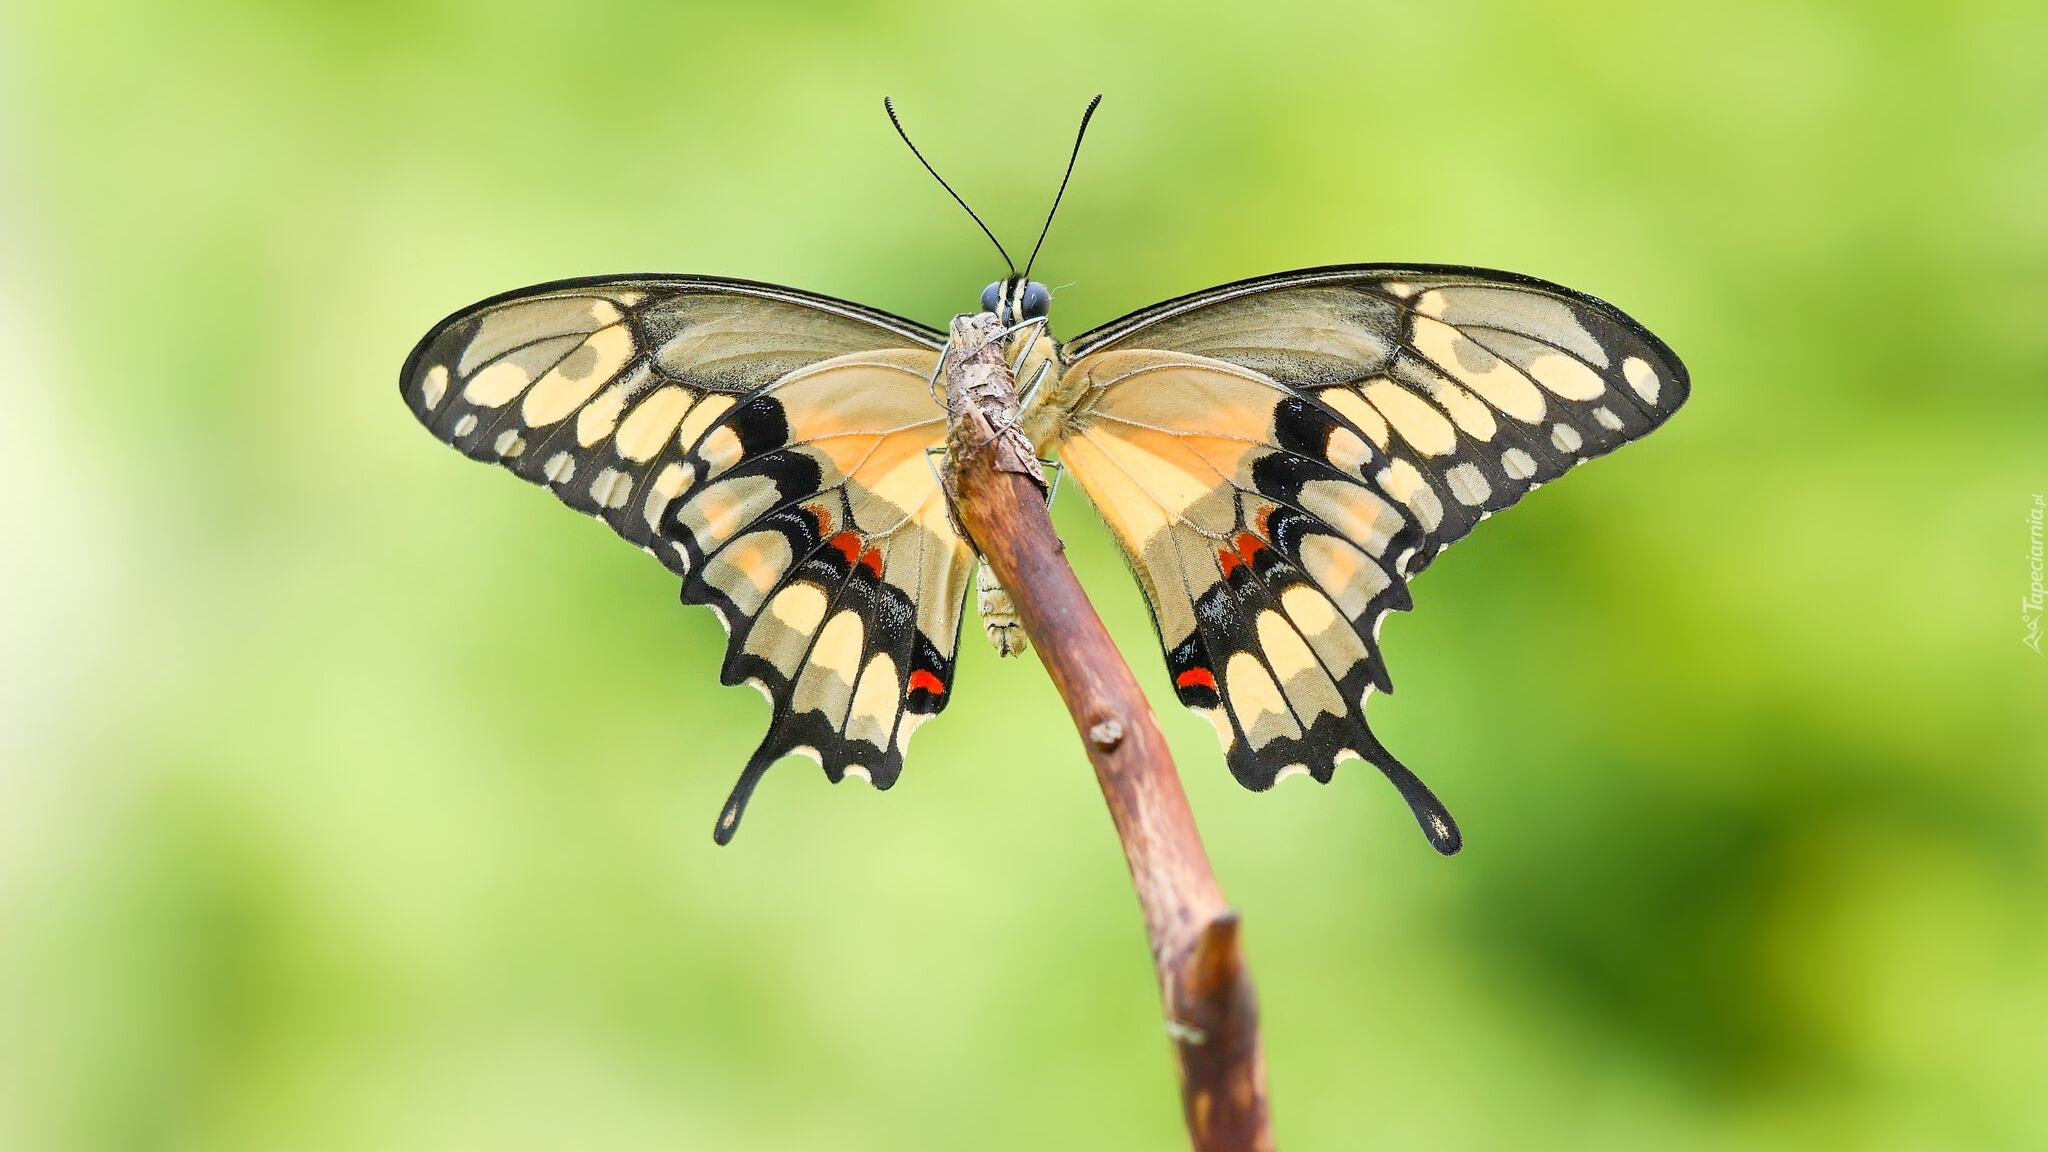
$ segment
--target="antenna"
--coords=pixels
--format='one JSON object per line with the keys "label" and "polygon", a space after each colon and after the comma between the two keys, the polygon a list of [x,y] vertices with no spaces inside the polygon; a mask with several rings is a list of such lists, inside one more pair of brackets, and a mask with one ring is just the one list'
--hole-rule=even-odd
{"label": "antenna", "polygon": [[1093,114],[1102,100],[1102,94],[1097,94],[1088,104],[1083,114],[1070,160],[1040,236],[1027,262],[1024,277],[1028,280],[1031,268],[1047,234],[1077,160],[1082,141]]}
{"label": "antenna", "polygon": [[970,216],[997,248],[1013,276],[1017,273],[1015,265],[993,233],[960,195],[943,179],[923,156],[909,137],[895,111],[891,99],[885,95],[884,100],[885,110],[900,136],[923,166]]}

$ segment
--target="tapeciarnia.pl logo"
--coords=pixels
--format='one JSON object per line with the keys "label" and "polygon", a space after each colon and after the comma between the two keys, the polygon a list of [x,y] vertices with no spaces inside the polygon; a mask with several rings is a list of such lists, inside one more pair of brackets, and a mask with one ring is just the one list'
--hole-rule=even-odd
{"label": "tapeciarnia.pl logo", "polygon": [[2038,654],[2042,654],[2042,638],[2044,599],[2048,599],[2048,591],[2044,591],[2044,510],[2044,496],[2036,493],[2028,517],[2030,540],[2028,556],[2031,572],[2031,581],[2027,595],[2023,600],[2022,621],[2024,631],[2022,642]]}

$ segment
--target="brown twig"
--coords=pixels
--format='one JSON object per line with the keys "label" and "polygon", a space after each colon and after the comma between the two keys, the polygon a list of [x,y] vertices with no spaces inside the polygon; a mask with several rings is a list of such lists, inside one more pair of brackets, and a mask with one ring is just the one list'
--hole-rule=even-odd
{"label": "brown twig", "polygon": [[1160,980],[1168,1030],[1178,1059],[1186,1121],[1196,1152],[1271,1152],[1264,1065],[1253,988],[1240,951],[1238,916],[1228,907],[1206,856],[1183,789],[1148,701],[1080,586],[1048,518],[1040,475],[1028,441],[1015,428],[1016,398],[996,316],[986,313],[955,318],[945,376],[950,413],[946,486],[957,521],[1011,595],[1022,624],[1079,729],[1128,861]]}

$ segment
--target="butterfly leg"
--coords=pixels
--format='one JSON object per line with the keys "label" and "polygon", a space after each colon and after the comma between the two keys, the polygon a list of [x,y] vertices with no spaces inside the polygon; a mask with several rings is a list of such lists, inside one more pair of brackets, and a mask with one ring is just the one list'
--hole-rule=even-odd
{"label": "butterfly leg", "polygon": [[[1037,339],[1042,334],[1047,322],[1046,318],[1042,317],[1025,321],[1007,331],[1006,335],[1016,340],[1018,350],[1010,366],[1013,378],[1019,374]],[[1029,330],[1029,336],[1025,334]]]}
{"label": "butterfly leg", "polygon": [[948,356],[951,351],[951,342],[949,338],[940,348],[933,370],[927,381],[928,391],[934,402],[944,406],[944,402],[939,392],[939,382],[944,372]]}
{"label": "butterfly leg", "polygon": [[1041,387],[1049,376],[1052,364],[1049,360],[1041,364],[1032,379],[1023,392],[1019,401],[1019,411],[1028,411]]}
{"label": "butterfly leg", "polygon": [[1046,493],[1046,504],[1050,509],[1056,497],[1060,480],[1063,470],[1057,461],[1041,457],[1038,461],[1042,471],[1049,471],[1051,475],[1051,480]]}

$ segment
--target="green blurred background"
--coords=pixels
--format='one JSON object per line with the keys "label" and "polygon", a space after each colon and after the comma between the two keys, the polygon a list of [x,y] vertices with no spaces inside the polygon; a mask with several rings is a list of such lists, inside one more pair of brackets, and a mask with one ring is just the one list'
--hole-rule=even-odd
{"label": "green blurred background", "polygon": [[893,138],[878,103],[892,93],[926,150],[1016,248],[1036,229],[1086,97],[1108,94],[1041,266],[1066,335],[1157,299],[1228,279],[1330,261],[1423,260],[1515,268],[1613,299],[1668,340],[1692,367],[1694,399],[1664,432],[1539,493],[1440,560],[1384,634],[1400,695],[1374,703],[1376,726],[1458,812],[1469,847],[1438,859],[1385,782],[1361,768],[1254,797],[1231,784],[1207,727],[1170,704],[1137,593],[1077,490],[1056,509],[1078,567],[1159,702],[1224,885],[1241,909],[1263,1002],[1277,1132],[1286,1149],[2037,1149],[2048,1145],[2048,661],[2020,644],[2028,504],[2048,487],[2048,18],[2041,4],[1488,3],[884,4],[13,2],[0,9],[0,644],[0,1149],[1176,1149],[1184,1138],[1136,904],[1094,782],[1035,658],[1000,664],[970,629],[954,708],[920,735],[898,789],[832,788],[804,761],[771,773],[735,846],[713,849],[710,822],[766,718],[755,694],[716,686],[720,630],[656,565],[538,492],[433,443],[399,403],[395,373],[414,340],[449,310],[515,285],[592,272],[671,270],[777,280],[943,323],[1001,271],[990,250]]}

